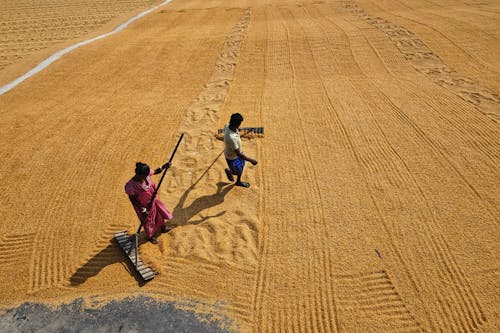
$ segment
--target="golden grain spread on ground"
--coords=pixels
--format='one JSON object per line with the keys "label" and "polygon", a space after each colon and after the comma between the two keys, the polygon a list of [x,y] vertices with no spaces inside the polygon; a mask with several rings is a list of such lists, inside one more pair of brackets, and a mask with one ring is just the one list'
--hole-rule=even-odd
{"label": "golden grain spread on ground", "polygon": [[[57,303],[81,297],[109,300],[140,292],[189,305],[193,299],[198,310],[229,316],[241,332],[498,332],[500,179],[500,3],[493,1],[401,0],[397,1],[174,0],[118,33],[71,52],[0,97],[0,215],[0,297],[3,310],[26,301]],[[114,17],[125,17],[161,1],[58,2],[54,1],[0,1],[0,81],[3,85],[26,69],[27,64],[41,60],[39,48],[60,49],[76,39],[94,34]],[[175,230],[159,237],[159,244],[141,243],[141,258],[159,274],[147,285],[138,280],[112,235],[122,228],[134,233],[138,221],[122,188],[139,160],[156,167],[166,161],[181,131],[186,134],[159,195],[174,214]],[[266,137],[243,141],[244,151],[260,160],[258,166],[247,166],[243,177],[252,184],[250,190],[231,186],[224,177],[223,144],[214,137],[235,111],[244,114],[244,126],[264,126]]]}
{"label": "golden grain spread on ground", "polygon": [[119,0],[105,1],[93,0],[81,1],[59,0],[1,0],[0,5],[0,69],[2,73],[0,77],[0,85],[12,80],[22,70],[27,71],[38,62],[68,44],[72,44],[77,39],[83,39],[109,29],[133,14],[151,6],[160,3],[160,0]]}

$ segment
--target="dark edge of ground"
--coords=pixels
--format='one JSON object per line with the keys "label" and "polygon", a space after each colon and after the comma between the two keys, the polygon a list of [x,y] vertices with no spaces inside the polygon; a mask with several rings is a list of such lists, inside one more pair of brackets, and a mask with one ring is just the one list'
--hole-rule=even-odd
{"label": "dark edge of ground", "polygon": [[68,304],[64,304],[55,308],[40,303],[25,303],[16,308],[7,310],[0,315],[0,332],[93,332],[150,332],[201,333],[208,332],[218,333],[233,332],[221,327],[229,327],[231,320],[215,320],[209,315],[196,315],[192,312],[178,309],[171,302],[161,302],[147,296],[137,296],[111,302],[97,309],[85,308],[83,299],[79,298]]}

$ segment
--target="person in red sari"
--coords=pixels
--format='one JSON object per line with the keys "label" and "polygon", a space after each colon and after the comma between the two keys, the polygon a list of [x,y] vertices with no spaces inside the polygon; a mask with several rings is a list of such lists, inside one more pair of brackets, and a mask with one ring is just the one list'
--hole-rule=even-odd
{"label": "person in red sari", "polygon": [[165,224],[165,220],[171,220],[173,216],[163,202],[156,197],[149,210],[148,206],[156,187],[150,176],[160,173],[171,166],[168,162],[161,167],[152,172],[147,164],[139,162],[136,163],[135,176],[128,181],[125,186],[125,191],[129,198],[139,219],[143,226],[147,237],[150,242],[154,244],[158,243],[155,235],[160,228],[163,233],[169,231]]}

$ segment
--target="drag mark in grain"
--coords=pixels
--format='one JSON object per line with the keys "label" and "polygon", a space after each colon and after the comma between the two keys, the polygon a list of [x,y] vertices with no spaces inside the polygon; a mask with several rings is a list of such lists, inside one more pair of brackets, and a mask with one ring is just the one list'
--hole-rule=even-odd
{"label": "drag mark in grain", "polygon": [[[444,326],[453,329],[460,327],[470,329],[476,329],[485,319],[476,297],[459,266],[453,256],[444,238],[436,233],[429,221],[436,223],[427,199],[419,185],[419,181],[413,176],[406,163],[391,144],[386,134],[377,120],[376,114],[382,114],[378,105],[373,104],[371,100],[380,100],[381,93],[370,83],[362,84],[362,80],[351,83],[354,93],[358,95],[367,106],[370,112],[372,121],[370,135],[377,139],[372,140],[369,135],[365,135],[360,124],[355,123],[351,125],[359,131],[356,135],[351,135],[354,140],[353,147],[360,147],[355,149],[357,157],[365,175],[367,184],[375,189],[380,187],[384,188],[391,187],[402,188],[411,185],[408,189],[411,197],[407,200],[414,200],[423,204],[416,217],[421,225],[425,226],[419,238],[420,243],[415,245],[415,249],[419,248],[418,244],[432,250],[433,262],[437,262],[440,277],[448,282],[449,290],[446,296],[441,289],[436,290],[435,295],[441,306],[441,319],[437,318],[431,319],[438,326]],[[392,250],[396,252],[417,291],[424,286],[414,267],[405,259],[407,255],[391,237]],[[378,206],[379,213],[384,221],[384,225],[389,235],[401,227],[390,224],[384,217]],[[377,199],[377,192],[373,189],[372,196],[377,207],[381,201]],[[378,166],[381,155],[385,161],[384,166]],[[368,146],[364,146],[362,142],[373,142]],[[454,301],[444,300],[449,296]],[[415,127],[420,133],[421,128]],[[372,155],[371,149],[376,149]],[[406,119],[406,115],[399,113]],[[347,43],[346,48],[351,48]],[[394,174],[398,178],[393,178]]]}
{"label": "drag mark in grain", "polygon": [[[308,46],[296,37],[302,34],[295,19],[285,7],[277,9],[269,9],[266,13],[272,15],[268,21],[274,22],[267,26],[268,31],[266,59],[266,72],[271,85],[284,83],[283,88],[290,97],[288,105],[292,122],[298,125],[287,130],[288,142],[276,141],[274,148],[278,151],[287,154],[287,158],[304,161],[305,168],[288,170],[287,179],[311,179],[308,195],[301,204],[308,208],[300,210],[301,219],[310,223],[315,232],[304,229],[304,238],[318,237],[320,244],[327,244],[329,235],[326,223],[322,194],[318,182],[318,172],[314,164],[304,119],[301,113],[308,101],[300,95],[303,85],[302,78],[306,75],[311,76],[304,65],[306,61],[298,56],[307,54]],[[257,282],[257,292],[255,298],[254,331],[263,331],[284,330],[290,325],[297,330],[331,332],[338,331],[333,301],[330,273],[331,267],[331,260],[328,246],[323,246],[317,252],[305,254],[308,259],[304,266],[298,267],[295,273],[308,281],[316,281],[315,285],[298,292],[301,296],[290,296],[290,300],[282,300],[275,306],[270,307],[265,295],[273,292],[272,288],[278,283],[274,271],[269,269],[268,252],[268,241],[264,238],[261,243],[263,247],[259,255],[259,264]],[[289,221],[285,218],[276,222],[275,229],[286,230]],[[264,224],[263,236],[269,235],[268,225]],[[267,194],[270,185],[264,180],[264,187]],[[293,250],[293,244],[290,249],[285,244],[281,251]],[[307,149],[295,149],[306,145]],[[266,198],[272,197],[269,193]],[[331,121],[325,117],[326,122]]]}
{"label": "drag mark in grain", "polygon": [[[323,267],[320,277],[313,277],[313,280],[320,279],[319,293],[314,298],[315,303],[311,307],[317,310],[311,312],[312,317],[311,322],[315,331],[330,332],[339,332],[339,327],[335,312],[335,302],[332,292],[334,282],[330,279],[332,266],[331,263],[331,255],[327,244],[330,237],[328,229],[326,226],[325,209],[319,183],[319,174],[313,162],[313,155],[310,150],[311,144],[307,138],[306,131],[303,125],[304,121],[299,110],[300,104],[297,83],[296,85],[297,73],[291,56],[293,51],[292,42],[290,35],[291,29],[294,36],[303,35],[306,41],[307,48],[303,55],[309,54],[312,61],[315,65],[316,73],[318,73],[318,68],[314,58],[310,44],[303,29],[301,29],[298,19],[293,17],[292,13],[288,12],[283,14],[286,18],[287,14],[290,19],[284,22],[296,22],[289,27],[285,26],[287,33],[290,66],[293,76],[292,85],[292,89],[295,102],[295,111],[300,124],[301,134],[306,147],[306,151],[307,171],[309,179],[314,179],[313,186],[313,195],[312,202],[319,203],[319,208],[314,208],[315,212],[311,214],[311,221],[319,220],[322,225],[323,246],[321,255],[312,257],[320,262],[314,263],[314,259],[308,262],[309,267],[308,271],[314,271],[314,267]],[[330,126],[330,128],[334,128],[330,120],[325,120]]]}
{"label": "drag mark in grain", "polygon": [[[123,253],[121,248],[115,243],[113,236],[117,231],[123,230],[128,228],[128,226],[121,224],[110,224],[100,235],[94,246],[94,248],[87,257],[83,260],[81,265],[79,265],[74,269],[69,281],[70,285],[78,285],[83,283],[100,272],[105,267],[113,263],[127,260]],[[61,280],[67,278],[62,276]]]}
{"label": "drag mark in grain", "polygon": [[[186,258],[173,257],[169,259],[165,266],[165,270],[157,281],[154,287],[155,291],[163,291],[167,290],[173,295],[181,297],[186,294],[186,287],[179,283],[171,278],[175,276],[183,275],[185,280],[197,280],[216,279],[220,268],[216,265],[209,262],[201,262],[197,259],[193,260]],[[252,312],[252,304],[247,300],[251,298],[251,284],[254,271],[246,267],[236,268],[235,266],[234,271],[241,277],[243,277],[240,287],[242,291],[241,295],[235,295],[229,300],[219,303],[220,308],[231,313],[233,318],[237,319],[245,323],[251,322]],[[214,299],[214,292],[210,290],[206,290],[205,286],[192,286],[187,293],[192,297],[195,297],[200,300],[210,300]],[[185,265],[196,265],[197,270],[186,272]],[[213,287],[218,288],[224,287],[215,282]],[[243,292],[246,290],[250,292]]]}
{"label": "drag mark in grain", "polygon": [[354,312],[361,320],[368,315],[381,316],[383,320],[392,324],[387,326],[392,328],[391,332],[426,332],[420,324],[406,307],[404,302],[389,277],[385,271],[378,271],[374,272],[352,275],[346,275],[336,276],[339,291],[337,296],[339,307],[340,316],[344,312]]}
{"label": "drag mark in grain", "polygon": [[3,236],[0,240],[0,265],[5,266],[18,266],[20,262],[26,261],[26,250],[32,245],[35,233],[29,233],[27,234],[17,234],[7,235]]}
{"label": "drag mark in grain", "polygon": [[445,64],[441,58],[437,55],[419,38],[411,31],[404,27],[396,25],[382,18],[373,16],[367,13],[355,3],[351,2],[345,2],[344,5],[347,10],[366,22],[384,32],[394,43],[400,51],[416,70],[424,74],[437,84],[451,91],[468,102],[476,106],[478,110],[489,116],[497,122],[500,122],[500,115],[498,111],[500,108],[500,97],[494,92],[484,87],[479,83],[462,75]]}
{"label": "drag mark in grain", "polygon": [[[262,185],[262,189],[259,193],[259,199],[258,206],[259,208],[258,217],[260,221],[260,232],[258,232],[257,245],[257,260],[252,299],[252,316],[251,321],[254,331],[261,330],[260,317],[261,300],[260,296],[262,291],[262,285],[266,275],[266,261],[268,249],[268,244],[267,237],[269,237],[269,227],[265,218],[266,204],[264,198],[269,195],[269,184],[265,179],[264,172],[267,162],[262,158],[262,148],[258,145],[258,156],[262,167],[258,169],[259,175]],[[259,114],[260,123],[264,126],[263,115],[263,103],[267,70],[267,62],[269,33],[267,23],[267,14],[264,10],[264,18],[266,18],[265,29],[265,37],[263,61],[263,75],[264,79],[260,93]],[[287,317],[290,318],[293,316],[288,316],[291,310],[287,306]],[[296,322],[294,321],[292,325]]]}
{"label": "drag mark in grain", "polygon": [[[453,12],[457,6],[450,6],[442,7],[437,11],[430,8],[435,5],[430,4],[423,7],[430,10],[415,10],[419,15],[419,21],[407,14],[414,12],[412,8],[405,5],[406,8],[396,16],[414,22],[435,32],[466,55],[469,59],[479,64],[490,74],[498,76],[500,73],[496,67],[492,64],[491,60],[495,57],[483,52],[481,48],[477,48],[474,52],[467,51],[464,45],[461,46],[464,40],[470,40],[476,42],[484,43],[484,45],[493,44],[498,41],[494,33],[491,33],[491,29],[483,29],[478,26],[470,27],[474,23],[460,21],[461,15],[453,15],[450,17],[444,14]],[[444,26],[452,27],[457,31],[461,32],[452,37],[443,32],[439,25]],[[491,18],[498,20],[498,16],[493,14],[488,20],[482,20],[482,22],[495,22]],[[471,18],[470,12],[466,17]]]}

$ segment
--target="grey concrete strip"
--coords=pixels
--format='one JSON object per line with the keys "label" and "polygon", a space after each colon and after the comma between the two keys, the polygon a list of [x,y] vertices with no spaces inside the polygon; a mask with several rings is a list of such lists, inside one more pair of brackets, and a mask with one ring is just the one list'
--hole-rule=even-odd
{"label": "grey concrete strip", "polygon": [[62,332],[140,332],[205,333],[220,333],[231,332],[221,326],[229,327],[230,321],[213,320],[210,316],[195,316],[192,312],[176,309],[172,303],[158,301],[146,296],[139,296],[111,302],[98,309],[85,309],[83,300],[79,299],[54,309],[42,304],[32,303],[25,303],[17,308],[8,310],[0,316],[0,332],[45,332],[49,333]]}

